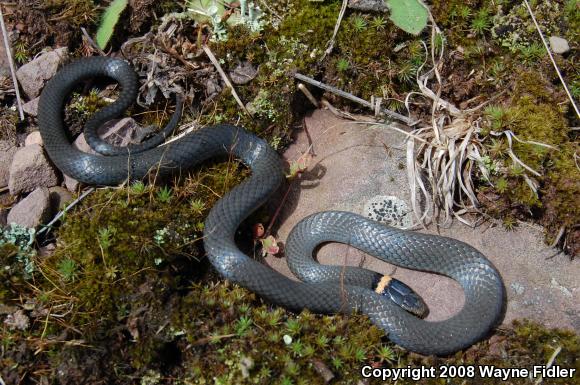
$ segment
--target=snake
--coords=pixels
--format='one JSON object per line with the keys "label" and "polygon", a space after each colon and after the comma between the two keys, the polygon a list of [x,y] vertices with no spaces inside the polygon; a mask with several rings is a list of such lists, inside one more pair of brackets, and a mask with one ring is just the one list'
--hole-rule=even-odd
{"label": "snake", "polygon": [[[209,261],[221,276],[255,293],[268,302],[295,312],[305,309],[322,314],[350,314],[354,312],[365,314],[391,341],[408,350],[422,354],[444,356],[467,348],[488,336],[502,318],[505,290],[500,274],[490,261],[474,247],[455,239],[394,228],[371,220],[357,214],[341,211],[319,212],[306,217],[293,228],[288,237],[285,248],[290,267],[300,280],[292,279],[242,252],[234,240],[234,235],[242,222],[269,199],[286,180],[284,163],[278,153],[265,141],[242,127],[226,124],[208,126],[178,137],[174,140],[158,145],[158,139],[126,150],[102,149],[109,155],[85,153],[73,146],[71,134],[64,123],[64,110],[71,94],[81,82],[94,78],[109,78],[118,83],[121,89],[116,100],[93,115],[88,125],[97,127],[116,117],[120,117],[135,100],[139,89],[138,77],[128,62],[122,59],[105,57],[89,57],[76,60],[64,66],[47,82],[40,96],[37,119],[45,150],[54,165],[66,175],[88,185],[113,186],[129,181],[142,180],[153,171],[160,175],[168,175],[197,166],[208,160],[234,156],[251,170],[250,176],[220,198],[207,215],[203,232],[203,245]],[[445,320],[432,321],[417,316],[375,290],[380,274],[360,267],[326,266],[319,264],[313,257],[318,246],[328,242],[344,243],[396,266],[446,276],[458,282],[464,292],[464,303],[460,310]]]}

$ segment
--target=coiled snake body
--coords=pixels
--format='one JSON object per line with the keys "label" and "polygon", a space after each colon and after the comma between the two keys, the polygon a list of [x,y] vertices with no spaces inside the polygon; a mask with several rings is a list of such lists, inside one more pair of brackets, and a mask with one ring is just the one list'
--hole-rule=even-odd
{"label": "coiled snake body", "polygon": [[[166,174],[181,169],[188,169],[206,160],[232,153],[252,169],[252,175],[219,200],[211,210],[205,222],[204,247],[212,264],[224,277],[245,287],[271,302],[291,310],[309,309],[317,313],[347,313],[361,311],[386,332],[391,340],[407,349],[424,354],[446,355],[467,347],[484,337],[499,320],[503,303],[504,289],[499,273],[482,254],[465,243],[444,237],[404,231],[379,224],[352,213],[331,211],[318,213],[306,218],[293,229],[286,244],[287,256],[296,258],[291,268],[298,270],[299,278],[312,280],[307,283],[294,281],[242,253],[234,243],[234,235],[239,225],[247,216],[268,199],[284,180],[283,165],[279,156],[266,142],[241,128],[229,125],[216,125],[186,135],[166,145],[108,156],[93,155],[79,151],[73,147],[64,126],[63,111],[68,96],[80,81],[97,76],[113,78],[120,83],[122,90],[118,100],[97,112],[91,120],[91,125],[98,126],[122,113],[136,98],[138,82],[135,73],[125,61],[97,56],[80,60],[62,68],[46,86],[40,98],[38,114],[39,126],[45,148],[55,165],[65,174],[87,184],[104,185],[117,185],[129,179],[143,179],[152,168]],[[310,261],[314,248],[321,243],[328,241],[343,242],[398,266],[446,275],[460,283],[465,295],[465,303],[460,311],[447,320],[432,323],[415,317],[388,299],[373,292],[368,283],[377,274],[363,269],[315,265]]]}

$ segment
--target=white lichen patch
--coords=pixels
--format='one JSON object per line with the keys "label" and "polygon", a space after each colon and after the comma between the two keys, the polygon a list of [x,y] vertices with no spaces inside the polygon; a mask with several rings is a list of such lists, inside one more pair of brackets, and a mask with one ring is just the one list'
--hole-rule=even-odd
{"label": "white lichen patch", "polygon": [[364,215],[372,220],[395,227],[404,229],[412,226],[412,211],[408,206],[406,202],[394,196],[384,196],[380,195],[374,197],[367,202],[364,208]]}

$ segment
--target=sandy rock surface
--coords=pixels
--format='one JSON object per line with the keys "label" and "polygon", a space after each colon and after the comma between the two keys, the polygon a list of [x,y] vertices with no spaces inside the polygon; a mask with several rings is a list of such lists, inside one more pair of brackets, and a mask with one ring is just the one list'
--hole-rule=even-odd
{"label": "sandy rock surface", "polygon": [[[278,240],[285,241],[291,229],[299,220],[315,212],[327,210],[345,210],[365,215],[364,206],[378,195],[395,196],[410,204],[410,196],[405,167],[405,155],[402,143],[404,136],[386,128],[373,128],[339,119],[327,111],[317,110],[306,118],[306,126],[311,138],[316,155],[309,170],[303,177],[300,185],[292,189],[279,221]],[[473,229],[457,222],[447,229],[440,229],[439,234],[463,241],[477,248],[493,262],[503,277],[507,295],[505,324],[514,319],[527,318],[538,321],[549,327],[563,327],[580,331],[580,264],[544,245],[542,231],[539,227],[523,224],[511,232],[499,227],[490,228],[486,225]],[[459,285],[450,279],[436,275],[403,269],[378,260],[349,246],[331,243],[323,246],[318,253],[319,263],[328,264],[361,266],[386,274],[392,274],[416,290],[427,302],[430,308],[429,320],[443,320],[459,310],[463,302],[463,295]],[[300,132],[296,141],[285,153],[286,159],[297,159],[310,145],[305,132]],[[293,277],[284,258],[268,257],[265,262],[284,274]],[[436,234],[438,230],[432,225],[426,232]]]}

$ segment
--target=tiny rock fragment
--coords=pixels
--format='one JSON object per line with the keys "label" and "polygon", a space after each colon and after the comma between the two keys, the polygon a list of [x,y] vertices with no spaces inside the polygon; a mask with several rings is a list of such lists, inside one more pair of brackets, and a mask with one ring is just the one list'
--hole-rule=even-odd
{"label": "tiny rock fragment", "polygon": [[312,362],[315,370],[323,379],[325,383],[329,383],[335,376],[333,373],[324,362],[318,359],[313,359]]}
{"label": "tiny rock fragment", "polygon": [[556,36],[552,36],[549,38],[550,46],[551,48],[554,53],[559,54],[563,54],[569,51],[570,49],[569,43],[566,39]]}
{"label": "tiny rock fragment", "polygon": [[258,73],[258,69],[254,67],[251,63],[247,61],[243,61],[237,65],[235,69],[229,73],[229,75],[233,83],[237,85],[243,85],[248,83],[254,79]]}
{"label": "tiny rock fragment", "polygon": [[8,315],[4,322],[10,330],[24,330],[28,329],[30,323],[28,316],[26,316],[23,310],[18,310],[13,313]]}

